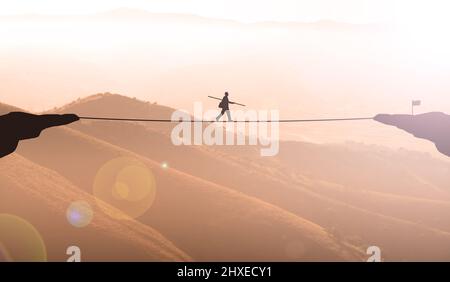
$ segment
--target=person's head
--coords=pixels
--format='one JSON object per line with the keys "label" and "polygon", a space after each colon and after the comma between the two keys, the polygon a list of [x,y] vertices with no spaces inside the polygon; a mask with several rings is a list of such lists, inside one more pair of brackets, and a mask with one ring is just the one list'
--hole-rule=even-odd
{"label": "person's head", "polygon": [[225,92],[225,96],[228,96],[228,92]]}

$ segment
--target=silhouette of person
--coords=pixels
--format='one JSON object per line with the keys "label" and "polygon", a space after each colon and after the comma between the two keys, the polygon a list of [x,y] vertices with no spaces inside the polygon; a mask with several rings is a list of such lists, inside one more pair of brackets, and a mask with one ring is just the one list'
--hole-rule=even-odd
{"label": "silhouette of person", "polygon": [[219,108],[223,109],[222,110],[220,114],[216,117],[216,121],[220,121],[219,120],[226,112],[228,119],[228,121],[232,121],[231,116],[231,114],[229,110],[229,104],[234,104],[234,102],[230,102],[228,98],[228,92],[225,92],[225,94],[219,105]]}
{"label": "silhouette of person", "polygon": [[0,131],[1,135],[0,142],[0,158],[12,153],[15,151],[20,140],[36,138],[40,135],[41,131],[47,128],[57,126],[65,125],[79,120],[78,116],[74,114],[69,114],[59,115],[55,114],[49,115],[37,115],[21,112],[13,112],[0,116]]}

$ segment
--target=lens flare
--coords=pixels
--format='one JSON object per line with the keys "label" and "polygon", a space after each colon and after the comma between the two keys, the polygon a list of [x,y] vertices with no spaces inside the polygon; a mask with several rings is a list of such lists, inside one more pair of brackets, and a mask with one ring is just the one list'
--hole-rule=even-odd
{"label": "lens flare", "polygon": [[0,262],[11,262],[13,261],[5,246],[0,242]]}
{"label": "lens flare", "polygon": [[66,212],[66,216],[69,223],[74,226],[79,228],[87,226],[92,220],[93,216],[93,211],[91,207],[88,202],[82,201],[78,201],[71,203]]}
{"label": "lens flare", "polygon": [[0,261],[36,262],[42,262],[47,261],[47,254],[44,242],[40,234],[32,224],[21,218],[14,215],[6,214],[0,214]]}
{"label": "lens flare", "polygon": [[[118,219],[124,219],[137,218],[146,212],[151,206],[155,198],[156,188],[154,176],[147,166],[138,160],[131,158],[121,157],[108,162],[100,168],[94,180],[93,191],[95,198],[96,196],[98,206],[107,214],[112,217]],[[109,208],[105,203],[115,207],[119,211]]]}
{"label": "lens flare", "polygon": [[161,164],[161,168],[166,169],[170,168],[169,167],[169,164],[166,162],[162,162]]}

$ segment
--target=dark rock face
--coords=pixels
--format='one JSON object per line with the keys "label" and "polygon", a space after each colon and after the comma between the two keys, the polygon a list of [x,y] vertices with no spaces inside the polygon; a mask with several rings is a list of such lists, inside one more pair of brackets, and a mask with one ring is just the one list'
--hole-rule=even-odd
{"label": "dark rock face", "polygon": [[5,115],[0,116],[0,158],[12,153],[15,151],[20,140],[35,138],[39,136],[42,130],[51,127],[69,124],[80,119],[79,117],[73,114],[57,115],[37,115],[21,112],[12,112]]}

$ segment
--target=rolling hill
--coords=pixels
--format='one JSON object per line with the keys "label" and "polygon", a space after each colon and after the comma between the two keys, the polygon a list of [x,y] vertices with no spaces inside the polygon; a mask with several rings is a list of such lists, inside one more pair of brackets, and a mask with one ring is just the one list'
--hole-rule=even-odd
{"label": "rolling hill", "polygon": [[[112,261],[116,260],[133,261],[181,261],[190,260],[189,256],[177,248],[173,244],[152,228],[134,220],[119,222],[113,220],[96,208],[93,196],[83,191],[55,172],[35,164],[16,154],[0,159],[0,168],[2,172],[0,179],[1,188],[0,207],[0,213],[14,214],[28,221],[40,232],[46,245],[48,261],[65,261],[68,257],[65,250],[70,246],[77,245],[81,250],[81,257],[83,261]],[[66,218],[66,212],[71,202],[83,200],[89,203],[93,207],[94,215],[92,223],[85,228],[77,228],[69,224]],[[8,232],[8,229],[1,232]]]}
{"label": "rolling hill", "polygon": [[195,260],[312,260],[361,260],[362,252],[350,244],[338,241],[320,226],[275,206],[231,189],[225,186],[208,181],[175,169],[162,169],[159,162],[143,157],[114,145],[69,128],[58,128],[54,130],[44,131],[39,139],[21,142],[17,153],[36,163],[54,170],[88,193],[92,193],[92,186],[96,173],[105,162],[121,156],[126,156],[140,160],[152,171],[156,180],[156,198],[150,210],[137,219],[139,221],[156,229]]}
{"label": "rolling hill", "polygon": [[[426,257],[431,260],[447,258],[447,249],[440,244],[448,245],[450,226],[446,219],[450,212],[448,183],[449,179],[449,164],[425,154],[357,144],[337,145],[318,145],[296,142],[282,142],[279,155],[273,158],[261,158],[257,147],[237,146],[209,147],[205,146],[177,147],[172,145],[168,135],[173,125],[161,124],[93,122],[83,122],[72,125],[72,128],[159,162],[167,161],[171,167],[209,181],[220,184],[279,207],[296,215],[316,223],[341,240],[349,241],[362,248],[374,243],[383,246],[387,258],[412,260]],[[64,108],[61,112],[73,112],[84,115],[131,117],[168,118],[171,112],[169,108],[117,95],[107,94],[93,96],[83,99]],[[441,243],[429,244],[437,241],[432,238],[438,238]]]}
{"label": "rolling hill", "polygon": [[[354,143],[338,145],[320,145],[297,142],[281,142],[279,156],[261,159],[258,146],[172,146],[169,133],[174,124],[82,121],[68,127],[45,131],[39,139],[22,142],[17,153],[40,165],[54,170],[88,193],[92,193],[92,184],[100,167],[106,162],[122,155],[138,159],[150,168],[156,179],[156,197],[151,209],[137,220],[154,228],[195,260],[362,260],[364,250],[371,245],[381,246],[384,260],[447,260],[450,247],[450,225],[447,220],[450,210],[448,183],[450,166],[448,162],[436,159],[426,154]],[[80,115],[146,118],[169,118],[173,110],[167,107],[114,94],[99,94],[75,101],[55,111],[61,113],[76,113]],[[170,168],[162,167],[163,162]]]}

